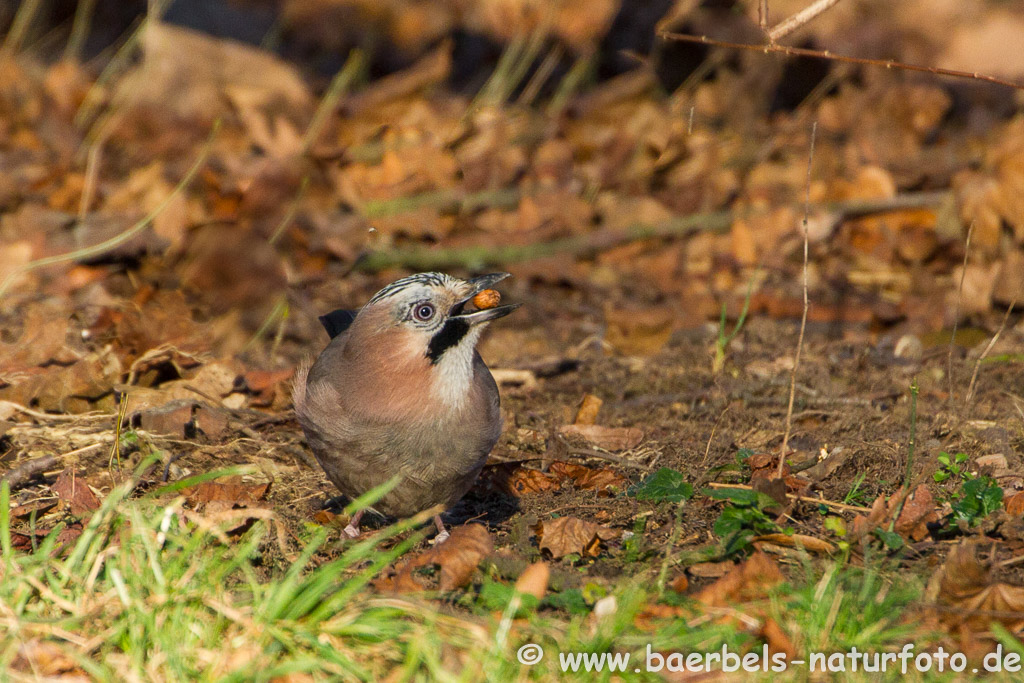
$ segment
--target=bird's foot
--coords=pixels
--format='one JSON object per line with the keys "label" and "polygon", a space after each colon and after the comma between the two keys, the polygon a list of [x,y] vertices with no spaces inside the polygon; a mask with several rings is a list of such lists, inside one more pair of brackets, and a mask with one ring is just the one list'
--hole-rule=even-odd
{"label": "bird's foot", "polygon": [[343,529],[343,533],[350,538],[354,539],[360,537],[359,524],[364,512],[363,510],[359,510],[352,516],[348,525]]}
{"label": "bird's foot", "polygon": [[443,543],[450,538],[450,533],[445,527],[439,514],[434,517],[434,522],[438,532],[434,539],[434,543],[435,545]]}

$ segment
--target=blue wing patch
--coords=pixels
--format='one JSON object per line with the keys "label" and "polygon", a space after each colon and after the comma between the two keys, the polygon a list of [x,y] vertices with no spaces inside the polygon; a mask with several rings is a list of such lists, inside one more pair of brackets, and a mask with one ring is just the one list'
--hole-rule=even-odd
{"label": "blue wing patch", "polygon": [[347,330],[357,315],[357,311],[339,309],[319,317],[320,321],[332,340],[336,337]]}

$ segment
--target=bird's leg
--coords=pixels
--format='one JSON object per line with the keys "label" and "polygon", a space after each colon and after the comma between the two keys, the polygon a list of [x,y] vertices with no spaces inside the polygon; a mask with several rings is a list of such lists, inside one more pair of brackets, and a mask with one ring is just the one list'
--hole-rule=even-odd
{"label": "bird's leg", "polygon": [[359,527],[360,520],[364,513],[364,510],[359,510],[352,516],[348,525],[342,530],[349,538],[358,538],[360,534]]}
{"label": "bird's leg", "polygon": [[438,532],[434,539],[434,544],[439,544],[445,542],[450,536],[450,534],[444,525],[440,515],[434,515],[434,523]]}

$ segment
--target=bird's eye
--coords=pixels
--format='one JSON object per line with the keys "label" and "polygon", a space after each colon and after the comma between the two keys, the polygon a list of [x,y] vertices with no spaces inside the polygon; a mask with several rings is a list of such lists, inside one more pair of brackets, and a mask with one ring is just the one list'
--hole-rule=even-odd
{"label": "bird's eye", "polygon": [[435,309],[433,305],[423,303],[425,304],[418,304],[414,307],[413,314],[416,319],[424,322],[429,320],[435,315]]}

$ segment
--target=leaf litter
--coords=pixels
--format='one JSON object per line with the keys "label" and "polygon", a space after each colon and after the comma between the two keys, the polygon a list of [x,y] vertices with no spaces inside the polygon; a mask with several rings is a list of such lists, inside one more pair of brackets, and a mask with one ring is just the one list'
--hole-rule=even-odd
{"label": "leaf litter", "polygon": [[[780,83],[763,65],[742,61],[665,96],[655,92],[656,75],[643,64],[622,78],[598,81],[551,109],[506,103],[499,82],[474,103],[447,87],[457,65],[451,44],[412,37],[392,7],[378,21],[416,53],[405,69],[377,81],[345,84],[316,128],[318,92],[295,66],[266,51],[155,21],[145,29],[139,62],[114,84],[93,90],[98,74],[68,62],[49,64],[29,52],[0,62],[0,146],[0,406],[0,462],[12,485],[12,546],[27,552],[62,522],[60,547],[67,547],[125,474],[148,456],[158,459],[141,477],[139,495],[232,465],[262,464],[268,479],[216,477],[164,495],[184,495],[192,520],[217,516],[233,534],[254,518],[275,520],[278,542],[261,548],[266,567],[296,555],[312,527],[337,528],[333,490],[309,459],[289,409],[292,368],[325,342],[315,316],[342,305],[354,306],[402,272],[430,267],[461,273],[501,267],[515,274],[504,297],[528,302],[517,322],[493,330],[480,349],[492,368],[529,373],[532,382],[502,383],[506,430],[478,486],[452,512],[450,541],[397,561],[375,585],[381,591],[477,592],[498,550],[511,553],[520,572],[505,579],[520,592],[593,610],[620,578],[672,572],[676,586],[702,605],[739,610],[738,625],[775,650],[794,652],[793,638],[755,604],[787,578],[798,577],[804,551],[864,564],[872,552],[892,553],[916,577],[945,553],[951,535],[984,534],[999,565],[993,574],[959,545],[949,551],[937,579],[940,622],[959,637],[988,638],[985,616],[1019,613],[1021,531],[1020,324],[1014,317],[980,375],[974,404],[962,407],[963,381],[1004,311],[1024,290],[1019,119],[954,85],[871,70],[768,117],[774,93],[750,92],[749,82]],[[810,194],[810,320],[783,483],[774,484],[793,346],[792,321],[800,316],[801,201]],[[914,34],[953,63],[991,70],[962,34],[1005,29],[999,8],[985,8],[984,20],[949,37],[886,7],[860,21]],[[552,34],[563,50],[589,50],[609,30],[615,2],[558,13]],[[1007,464],[976,485],[973,473],[935,482],[936,454],[955,447],[977,458],[1001,453]],[[436,8],[437,36],[466,20],[504,41],[537,16],[486,14],[460,18]],[[23,669],[74,675],[78,666],[44,641],[24,641],[14,662]],[[162,205],[151,226],[103,253],[37,269],[29,264],[117,237]],[[913,376],[921,382],[917,458],[904,474],[909,416],[907,389]],[[749,317],[712,372],[718,320],[736,321],[749,304]],[[805,123],[814,119],[823,129],[807,189]],[[195,178],[179,188],[216,118],[225,117]],[[824,18],[810,27],[824,45],[845,30],[841,21]],[[706,495],[710,483],[752,487],[748,498]],[[651,598],[646,618],[679,617],[677,606]],[[750,542],[730,555],[715,530],[728,529]],[[676,11],[707,22],[708,11],[677,3]],[[973,326],[975,340],[950,331],[954,322]],[[310,2],[292,20],[317,22]],[[963,267],[968,225],[975,238]],[[997,617],[1015,634],[1020,620]]]}

